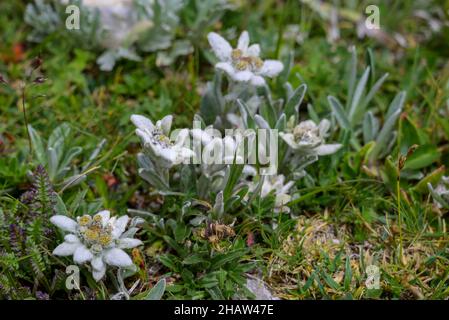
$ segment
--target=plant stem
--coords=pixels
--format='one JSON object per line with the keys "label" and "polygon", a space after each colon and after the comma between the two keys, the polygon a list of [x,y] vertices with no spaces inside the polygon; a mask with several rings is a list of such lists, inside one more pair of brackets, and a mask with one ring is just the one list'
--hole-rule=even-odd
{"label": "plant stem", "polygon": [[401,261],[402,261],[403,255],[403,245],[402,230],[402,226],[401,207],[401,202],[400,183],[400,169],[398,173],[397,184],[397,200],[398,218],[399,238],[400,238],[399,249],[400,253],[399,251]]}
{"label": "plant stem", "polygon": [[401,142],[402,122],[402,118],[400,115],[398,123],[399,128],[398,131],[397,145],[398,151],[398,173],[396,185],[397,191],[397,199],[398,221],[399,235],[400,241],[399,248],[400,260],[402,264],[403,258],[403,247],[402,226],[401,205],[400,179],[400,176],[402,168],[400,167],[401,155]]}
{"label": "plant stem", "polygon": [[21,98],[22,100],[22,106],[24,118],[26,129],[29,145],[30,156],[31,158],[32,150],[32,146],[31,137],[28,126],[28,122],[26,110],[26,86],[24,83],[22,90],[22,94]]}

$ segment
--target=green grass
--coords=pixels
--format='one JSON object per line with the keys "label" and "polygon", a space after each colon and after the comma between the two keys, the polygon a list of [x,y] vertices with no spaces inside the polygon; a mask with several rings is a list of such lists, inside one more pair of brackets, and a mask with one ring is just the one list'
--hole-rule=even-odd
{"label": "green grass", "polygon": [[[139,265],[139,271],[125,282],[127,287],[141,280],[132,295],[141,298],[163,277],[168,281],[164,299],[228,299],[248,293],[242,288],[245,272],[260,274],[276,296],[287,299],[447,299],[449,295],[449,239],[447,231],[448,211],[436,207],[427,189],[428,180],[435,186],[449,162],[449,77],[447,54],[449,50],[448,1],[416,1],[390,6],[379,0],[382,29],[399,34],[409,43],[405,49],[392,39],[357,38],[356,23],[346,16],[363,15],[365,4],[341,0],[340,39],[330,44],[325,37],[331,23],[311,7],[299,1],[230,1],[238,4],[237,9],[227,11],[219,21],[196,37],[192,54],[178,58],[170,67],[157,67],[155,54],[144,54],[141,62],[120,61],[112,72],[101,72],[96,64],[97,52],[75,47],[59,35],[51,36],[39,44],[26,41],[30,28],[22,22],[25,4],[19,1],[3,1],[0,5],[0,73],[9,80],[10,87],[0,85],[0,213],[1,221],[24,221],[31,209],[18,200],[32,186],[27,175],[40,163],[34,152],[30,153],[20,97],[20,82],[34,57],[40,55],[44,61],[42,70],[48,80],[43,85],[30,88],[26,105],[28,121],[45,142],[58,125],[67,123],[72,132],[64,148],[80,146],[82,150],[70,163],[70,173],[80,173],[101,141],[106,138],[106,143],[88,169],[87,179],[73,188],[64,189],[64,179],[52,179],[52,186],[72,217],[105,207],[115,214],[126,214],[128,209],[150,212],[138,236],[146,243],[142,249],[133,251],[134,262]],[[307,176],[294,182],[300,196],[290,204],[292,214],[274,214],[271,210],[273,199],[257,199],[250,206],[233,205],[229,213],[236,235],[213,244],[198,234],[203,225],[194,228],[188,223],[192,218],[207,213],[214,199],[197,199],[190,193],[161,196],[138,175],[136,159],[140,146],[130,119],[131,114],[143,114],[154,120],[173,113],[175,127],[191,127],[191,120],[198,111],[206,83],[215,77],[206,35],[210,31],[230,31],[234,27],[236,35],[247,28],[253,41],[261,44],[264,57],[286,60],[292,49],[294,63],[288,79],[294,88],[306,82],[308,89],[300,110],[303,120],[316,113],[320,119],[333,117],[327,96],[334,96],[344,105],[349,104],[348,87],[352,44],[357,48],[357,79],[370,63],[366,51],[371,48],[375,62],[375,74],[368,79],[369,87],[386,72],[390,75],[368,105],[381,122],[385,121],[388,107],[399,91],[407,91],[406,100],[395,128],[399,137],[388,154],[369,159],[366,144],[357,136],[358,146],[347,140],[337,123],[328,141],[344,142],[344,151],[332,157],[324,157],[307,168]],[[4,227],[0,233],[0,298],[35,298],[39,290],[56,299],[106,298],[117,292],[112,281],[96,283],[83,270],[81,294],[63,289],[65,267],[71,261],[50,255],[56,244],[54,232],[47,240],[33,243],[32,253],[16,257],[8,251],[9,230]],[[439,33],[431,30],[426,22],[413,17],[413,12],[423,8],[445,23]],[[380,290],[368,290],[365,283],[368,265],[376,265],[380,271]],[[301,44],[287,36],[288,25],[298,25],[304,36]],[[399,171],[399,159],[415,144],[420,146]],[[194,13],[187,11],[177,34],[182,38],[188,34],[187,19]],[[274,97],[281,97],[282,81],[273,79],[270,83]],[[181,208],[189,201],[195,203],[186,209]],[[351,132],[355,137],[359,128]]]}

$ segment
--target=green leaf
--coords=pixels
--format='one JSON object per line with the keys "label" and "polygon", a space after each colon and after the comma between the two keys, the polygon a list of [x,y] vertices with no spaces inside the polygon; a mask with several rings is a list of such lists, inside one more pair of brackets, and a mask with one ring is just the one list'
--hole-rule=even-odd
{"label": "green leaf", "polygon": [[352,98],[356,81],[357,73],[357,54],[355,46],[350,47],[351,57],[349,67],[348,87],[347,96],[347,111],[349,108],[350,103],[352,100]]}
{"label": "green leaf", "polygon": [[402,110],[405,100],[406,96],[406,92],[404,91],[400,91],[395,97],[391,103],[388,109],[387,115],[386,115],[385,119],[389,119],[394,114],[398,111],[396,110]]}
{"label": "green leaf", "polygon": [[409,156],[405,162],[404,169],[420,169],[428,166],[439,159],[441,155],[436,146],[429,144],[420,146],[415,150],[413,154]]}
{"label": "green leaf", "polygon": [[348,255],[346,258],[345,268],[344,285],[345,290],[348,291],[350,290],[351,283],[352,277],[352,271],[350,262],[350,258]]}
{"label": "green leaf", "polygon": [[217,72],[215,77],[214,82],[210,82],[207,84],[207,88],[205,93],[202,98],[200,104],[200,112],[202,116],[207,124],[212,124],[215,120],[218,115],[222,113],[224,106],[224,100],[221,94],[220,88],[221,86],[221,76]]}
{"label": "green leaf", "polygon": [[304,98],[305,94],[307,90],[307,86],[306,84],[302,84],[294,91],[292,96],[289,97],[285,106],[284,111],[287,117],[290,117],[294,112],[298,113],[299,112],[299,108]]}
{"label": "green leaf", "polygon": [[153,287],[145,298],[145,300],[160,300],[162,297],[165,291],[166,285],[166,280],[164,279],[160,279],[154,287]]}
{"label": "green leaf", "polygon": [[410,117],[404,117],[406,118],[402,119],[401,126],[401,143],[400,150],[402,154],[406,154],[409,148],[414,145],[420,145],[425,144],[424,140],[420,136],[419,130],[415,123],[412,122],[409,118]]}
{"label": "green leaf", "polygon": [[367,83],[370,71],[370,67],[367,67],[364,72],[358,83],[354,93],[349,111],[348,116],[350,122],[354,124],[356,122],[357,116],[363,112],[362,108],[363,106],[360,102],[362,95],[365,90]]}
{"label": "green leaf", "polygon": [[55,129],[53,131],[48,140],[48,147],[53,147],[55,148],[59,146],[64,144],[65,139],[69,137],[71,130],[70,126],[66,123],[63,123]]}
{"label": "green leaf", "polygon": [[234,158],[234,162],[230,167],[230,171],[229,175],[223,194],[224,201],[226,202],[232,195],[234,187],[240,179],[244,167],[245,166],[236,164]]}
{"label": "green leaf", "polygon": [[164,241],[166,241],[168,245],[172,248],[177,251],[177,253],[181,256],[185,256],[186,254],[186,250],[174,240],[168,236],[163,236]]}
{"label": "green leaf", "polygon": [[376,82],[371,88],[368,93],[364,99],[363,104],[363,108],[361,109],[365,109],[378,91],[389,75],[390,74],[386,73],[379,79]]}
{"label": "green leaf", "polygon": [[245,102],[239,99],[237,99],[237,104],[239,108],[239,110],[245,125],[248,128],[254,128],[254,117],[251,113],[249,109],[249,108]]}
{"label": "green leaf", "polygon": [[63,160],[59,163],[58,168],[58,176],[63,175],[64,172],[68,170],[68,167],[73,159],[82,152],[83,149],[80,147],[73,147],[65,153]]}
{"label": "green leaf", "polygon": [[390,116],[386,121],[383,126],[376,140],[376,144],[372,150],[371,149],[370,158],[372,160],[376,159],[380,152],[388,148],[388,144],[392,142],[390,138],[397,121],[401,113],[401,108],[396,109],[395,113]]}
{"label": "green leaf", "polygon": [[351,129],[351,125],[349,121],[341,104],[338,99],[332,96],[328,96],[328,101],[331,107],[331,109],[336,118],[338,123],[339,123],[340,127],[346,130],[350,130]]}
{"label": "green leaf", "polygon": [[159,261],[165,266],[171,270],[171,271],[178,272],[178,269],[175,260],[174,261],[175,257],[172,255],[170,255],[166,254],[168,255],[163,255],[159,257]]}
{"label": "green leaf", "polygon": [[169,190],[169,186],[163,181],[161,177],[154,172],[153,170],[149,170],[141,168],[140,168],[138,172],[141,177],[148,182],[157,189],[165,191],[165,190]]}
{"label": "green leaf", "polygon": [[203,257],[199,254],[192,254],[188,256],[181,262],[186,265],[191,265],[195,264],[204,263],[210,264],[211,263],[203,259]]}
{"label": "green leaf", "polygon": [[377,119],[376,119],[371,111],[370,111],[365,114],[365,115],[363,123],[363,139],[365,144],[369,142],[374,140],[378,132],[379,127],[379,123]]}
{"label": "green leaf", "polygon": [[30,134],[31,141],[33,149],[39,163],[46,166],[47,162],[46,157],[46,153],[42,140],[40,136],[34,128],[30,125],[28,125],[28,129]]}
{"label": "green leaf", "polygon": [[178,222],[176,225],[174,232],[175,238],[175,240],[179,243],[183,242],[188,235],[190,234],[190,230],[187,226],[182,223]]}
{"label": "green leaf", "polygon": [[212,267],[216,270],[216,269],[220,269],[221,267],[227,263],[238,259],[242,256],[243,256],[246,250],[237,250],[224,254],[220,254],[213,258],[211,262]]}
{"label": "green leaf", "polygon": [[417,184],[413,189],[414,190],[421,193],[425,193],[429,190],[427,186],[429,182],[432,185],[436,185],[441,179],[445,172],[445,168],[446,167],[442,166],[440,167],[429,174],[422,179]]}
{"label": "green leaf", "polygon": [[66,206],[61,198],[57,193],[56,196],[56,213],[59,215],[69,216],[69,213],[66,207]]}

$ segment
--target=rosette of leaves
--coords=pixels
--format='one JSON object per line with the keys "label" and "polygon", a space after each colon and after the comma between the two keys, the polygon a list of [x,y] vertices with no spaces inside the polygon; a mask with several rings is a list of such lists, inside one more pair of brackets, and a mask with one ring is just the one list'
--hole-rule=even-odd
{"label": "rosette of leaves", "polygon": [[[354,47],[351,50],[351,57],[349,64],[347,79],[347,100],[344,106],[339,99],[333,96],[328,97],[329,104],[334,119],[338,124],[341,129],[340,142],[344,144],[348,143],[357,151],[361,150],[362,146],[374,141],[374,146],[369,152],[368,158],[372,161],[383,158],[389,154],[396,142],[397,134],[395,127],[404,105],[406,93],[403,91],[399,92],[391,102],[387,110],[377,109],[372,107],[374,97],[388,77],[388,73],[383,74],[380,78],[376,77],[374,56],[371,50],[367,50],[367,58],[369,66],[365,68],[360,78],[357,77],[357,63],[358,65],[357,53]],[[382,126],[380,116],[384,121]],[[380,114],[379,118],[376,114]]]}
{"label": "rosette of leaves", "polygon": [[60,186],[62,190],[78,185],[86,179],[86,173],[100,153],[106,141],[104,139],[98,144],[82,167],[73,166],[73,160],[83,152],[83,148],[79,146],[70,146],[69,141],[72,139],[71,128],[66,122],[54,129],[47,141],[44,141],[37,131],[29,124],[29,129],[32,145],[32,149],[38,163],[44,166],[47,170],[50,181],[56,186]]}

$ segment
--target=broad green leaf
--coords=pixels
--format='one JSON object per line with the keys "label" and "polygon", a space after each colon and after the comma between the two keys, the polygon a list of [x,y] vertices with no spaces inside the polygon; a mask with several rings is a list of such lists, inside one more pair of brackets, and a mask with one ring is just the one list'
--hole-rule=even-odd
{"label": "broad green leaf", "polygon": [[40,164],[45,165],[47,164],[46,155],[46,151],[44,147],[44,145],[40,136],[34,128],[30,125],[28,125],[28,129],[30,134],[31,141],[33,149],[39,163]]}
{"label": "broad green leaf", "polygon": [[441,155],[436,146],[429,144],[420,146],[415,150],[413,154],[409,156],[405,162],[404,169],[420,169],[428,166],[439,159]]}
{"label": "broad green leaf", "polygon": [[364,142],[365,144],[371,141],[375,140],[379,127],[379,123],[377,119],[374,116],[371,111],[370,111],[365,114],[362,130],[363,128],[363,136]]}
{"label": "broad green leaf", "polygon": [[284,112],[288,117],[292,115],[295,111],[297,115],[299,111],[299,108],[302,102],[304,97],[307,90],[307,86],[306,84],[302,84],[294,91],[293,95],[289,97],[285,106]]}
{"label": "broad green leaf", "polygon": [[442,166],[432,172],[419,181],[413,189],[421,193],[426,193],[428,190],[428,184],[435,185],[440,181],[445,172],[445,168],[446,167]]}
{"label": "broad green leaf", "polygon": [[160,279],[154,287],[153,287],[145,298],[145,300],[160,300],[162,297],[165,291],[166,285],[166,280],[164,279]]}

